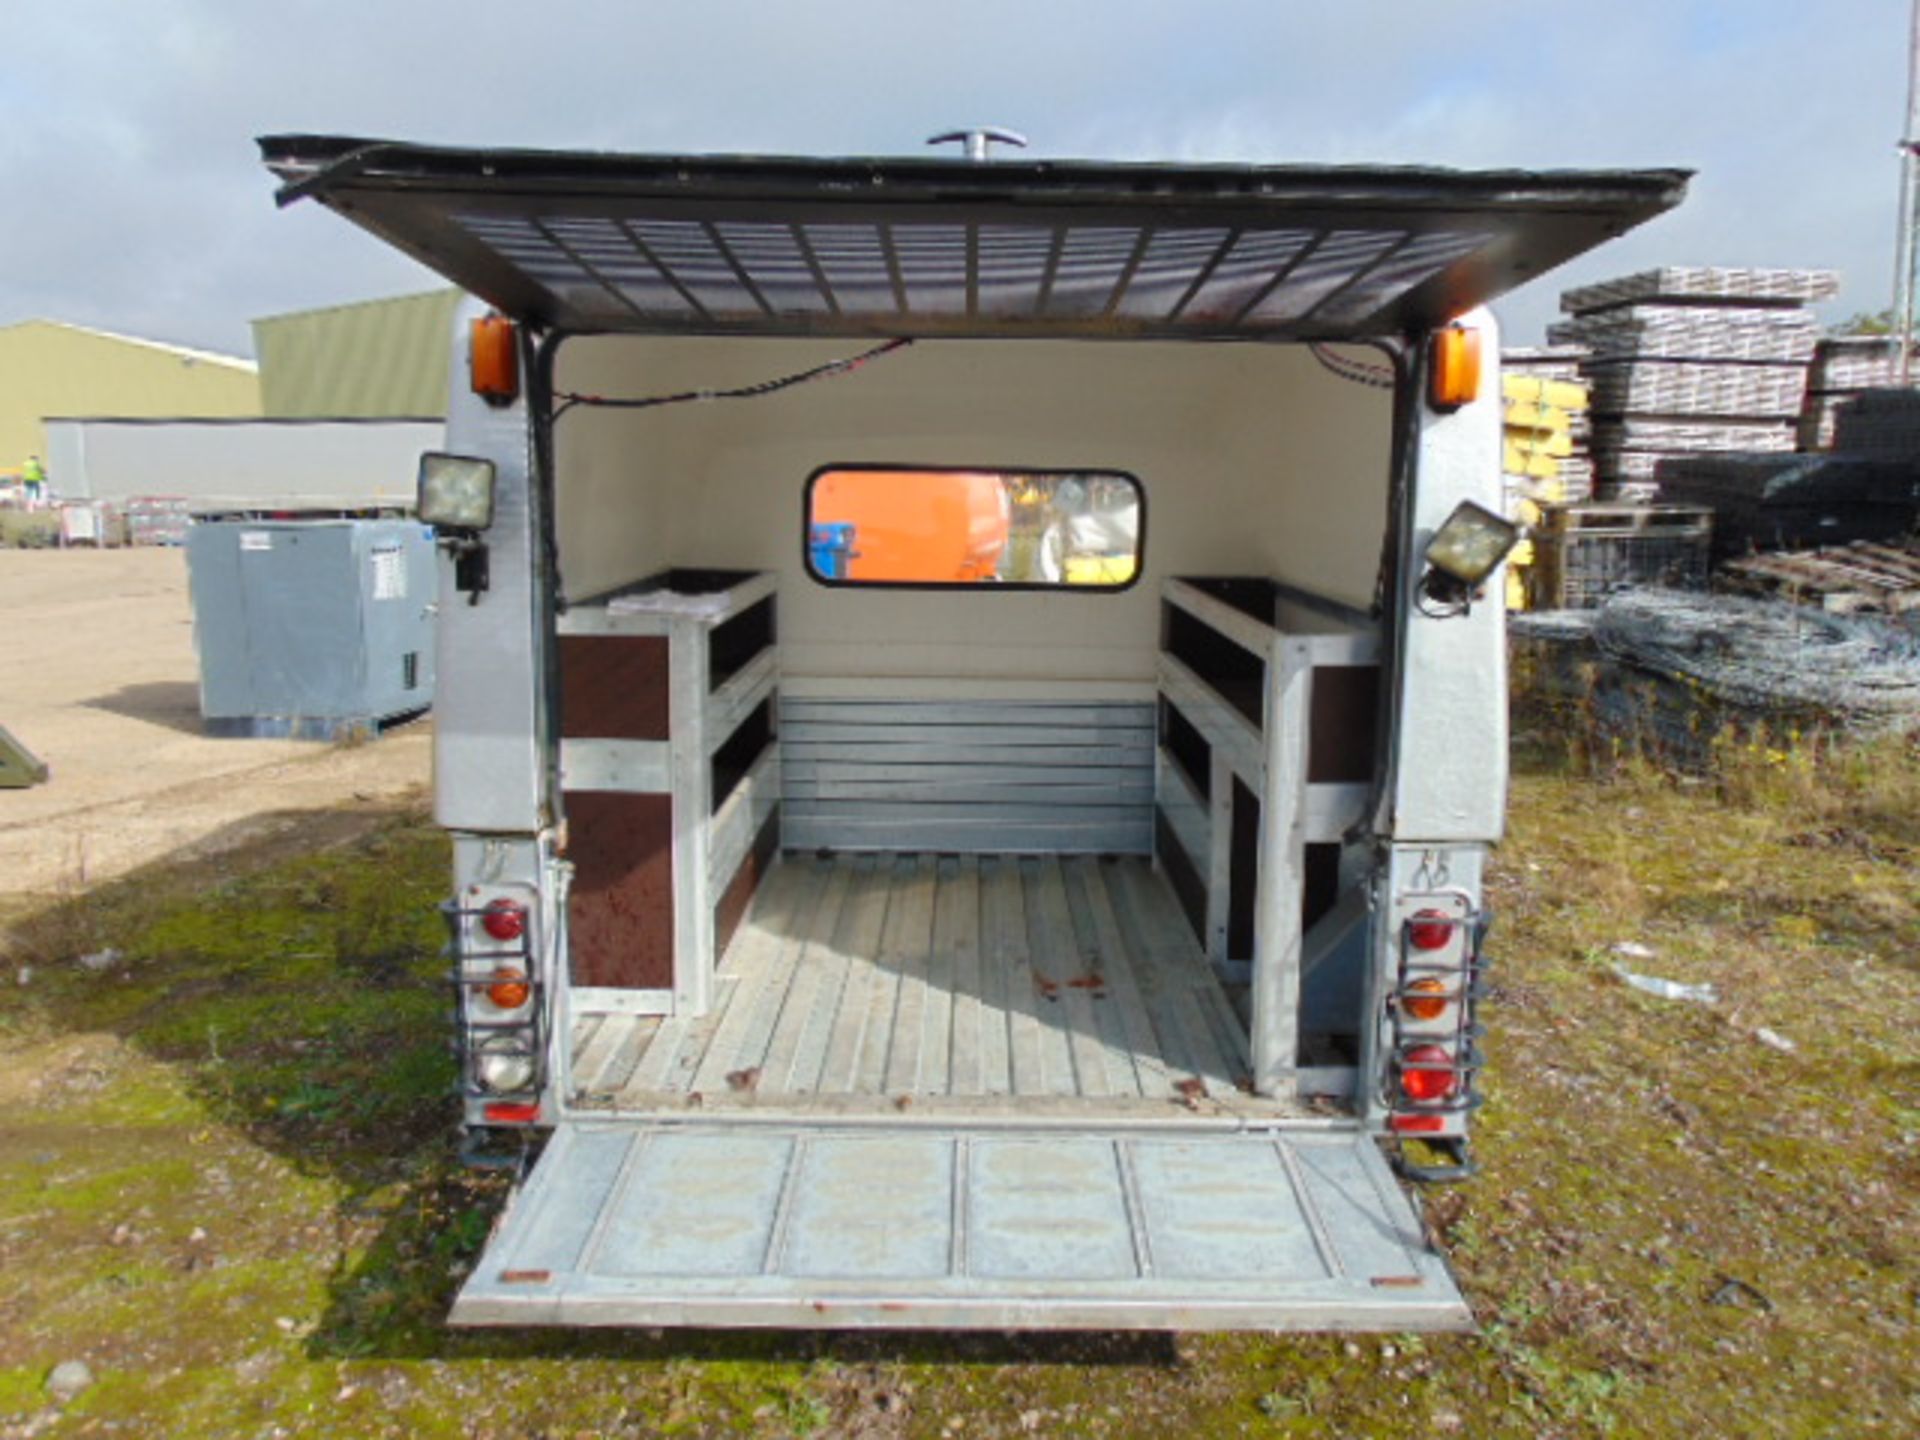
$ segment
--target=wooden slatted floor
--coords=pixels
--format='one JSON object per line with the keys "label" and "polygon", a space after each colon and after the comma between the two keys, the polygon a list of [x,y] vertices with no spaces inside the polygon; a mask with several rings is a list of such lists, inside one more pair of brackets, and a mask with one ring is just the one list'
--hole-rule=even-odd
{"label": "wooden slatted floor", "polygon": [[631,1111],[736,1109],[804,1099],[808,1112],[1045,1113],[1142,1113],[1265,1106],[1249,1097],[1247,1036],[1162,878],[1139,858],[890,855],[788,856],[771,872],[721,964],[717,1006],[698,1018],[583,1016],[574,1029],[574,1104],[580,1108]]}

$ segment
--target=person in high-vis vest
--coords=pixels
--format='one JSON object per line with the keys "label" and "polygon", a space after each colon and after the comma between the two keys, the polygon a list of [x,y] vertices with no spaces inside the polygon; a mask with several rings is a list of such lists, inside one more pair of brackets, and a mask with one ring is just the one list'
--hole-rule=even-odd
{"label": "person in high-vis vest", "polygon": [[28,502],[36,502],[46,497],[47,475],[42,463],[37,455],[30,455],[21,470],[21,478]]}

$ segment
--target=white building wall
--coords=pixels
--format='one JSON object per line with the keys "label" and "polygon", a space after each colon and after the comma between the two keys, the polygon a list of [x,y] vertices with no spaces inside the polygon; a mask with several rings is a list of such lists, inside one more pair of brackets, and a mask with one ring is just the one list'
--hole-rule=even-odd
{"label": "white building wall", "polygon": [[73,419],[47,421],[49,479],[61,498],[117,501],[136,496],[178,496],[200,505],[318,506],[413,505],[419,454],[443,446],[446,425],[440,421],[238,421]]}

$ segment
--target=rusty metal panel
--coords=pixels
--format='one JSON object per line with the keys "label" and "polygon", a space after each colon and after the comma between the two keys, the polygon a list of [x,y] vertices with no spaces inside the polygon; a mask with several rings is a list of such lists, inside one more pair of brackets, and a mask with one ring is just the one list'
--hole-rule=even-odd
{"label": "rusty metal panel", "polygon": [[561,686],[560,732],[563,738],[665,740],[669,737],[668,682],[669,640],[664,636],[561,635],[557,640]]}
{"label": "rusty metal panel", "polygon": [[716,957],[723,955],[761,880],[772,865],[778,851],[780,834],[779,808],[776,804],[756,835],[749,851],[715,905],[714,924],[714,950]]}
{"label": "rusty metal panel", "polygon": [[663,989],[673,985],[674,916],[672,799],[666,795],[576,791],[567,795],[568,857],[576,867],[568,909],[572,980],[575,985],[618,988]]}

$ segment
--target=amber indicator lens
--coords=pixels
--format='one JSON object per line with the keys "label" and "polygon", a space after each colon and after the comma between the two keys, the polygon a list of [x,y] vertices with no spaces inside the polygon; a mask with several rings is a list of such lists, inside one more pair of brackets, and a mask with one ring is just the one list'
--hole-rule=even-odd
{"label": "amber indicator lens", "polygon": [[1436,977],[1427,977],[1414,981],[1406,987],[1401,1003],[1405,1012],[1413,1018],[1426,1021],[1437,1020],[1443,1015],[1449,1002],[1449,988],[1447,982]]}

